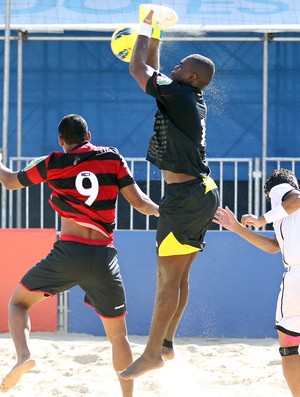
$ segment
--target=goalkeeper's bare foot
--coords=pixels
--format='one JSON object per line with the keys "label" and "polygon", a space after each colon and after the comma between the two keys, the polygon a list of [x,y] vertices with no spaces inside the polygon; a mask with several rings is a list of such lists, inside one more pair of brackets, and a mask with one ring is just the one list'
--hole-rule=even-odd
{"label": "goalkeeper's bare foot", "polygon": [[127,380],[132,379],[134,379],[150,371],[161,368],[164,364],[164,360],[162,358],[158,359],[153,359],[147,358],[144,354],[131,364],[128,368],[121,372],[119,374],[120,377]]}
{"label": "goalkeeper's bare foot", "polygon": [[2,383],[0,387],[0,392],[5,393],[11,389],[11,388],[15,387],[22,375],[33,368],[35,365],[35,361],[34,359],[30,357],[23,361],[16,364],[8,374],[3,378]]}
{"label": "goalkeeper's bare foot", "polygon": [[162,348],[162,356],[165,361],[171,360],[174,359],[175,355],[174,350],[173,348],[169,348],[164,346]]}

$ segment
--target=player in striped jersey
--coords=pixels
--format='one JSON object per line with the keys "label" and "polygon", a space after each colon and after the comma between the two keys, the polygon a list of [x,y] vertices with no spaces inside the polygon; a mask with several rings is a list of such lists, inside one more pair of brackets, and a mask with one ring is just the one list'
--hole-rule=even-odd
{"label": "player in striped jersey", "polygon": [[[16,385],[22,375],[35,366],[35,361],[30,352],[29,345],[30,322],[28,312],[31,307],[45,299],[78,285],[85,291],[85,303],[93,307],[101,319],[108,338],[112,345],[112,356],[114,369],[118,372],[132,363],[132,352],[128,341],[125,317],[127,313],[125,292],[117,258],[117,252],[113,245],[113,231],[115,223],[115,206],[119,191],[134,208],[143,214],[159,216],[157,204],[144,194],[135,182],[125,161],[116,148],[95,146],[90,142],[91,136],[86,122],[80,115],[72,114],[63,117],[58,126],[58,140],[64,152],[54,152],[47,156],[39,158],[20,171],[14,172],[0,163],[0,182],[8,189],[17,189],[27,186],[47,182],[52,191],[49,202],[52,207],[61,217],[61,230],[60,239],[56,241],[50,253],[26,273],[12,295],[9,305],[9,328],[17,352],[17,363],[4,378],[0,387],[0,392],[6,392]],[[123,397],[133,397],[133,381],[127,381],[119,378]]]}

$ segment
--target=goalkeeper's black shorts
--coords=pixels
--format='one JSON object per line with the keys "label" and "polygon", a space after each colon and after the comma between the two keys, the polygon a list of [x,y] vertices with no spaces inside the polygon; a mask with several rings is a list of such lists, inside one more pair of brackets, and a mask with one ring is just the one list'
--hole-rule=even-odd
{"label": "goalkeeper's black shorts", "polygon": [[201,179],[197,179],[182,183],[175,183],[167,185],[164,196],[161,201],[159,210],[160,214],[158,222],[156,237],[158,256],[168,256],[188,254],[203,250],[205,245],[204,237],[211,223],[219,203],[219,195],[217,187],[211,176]]}

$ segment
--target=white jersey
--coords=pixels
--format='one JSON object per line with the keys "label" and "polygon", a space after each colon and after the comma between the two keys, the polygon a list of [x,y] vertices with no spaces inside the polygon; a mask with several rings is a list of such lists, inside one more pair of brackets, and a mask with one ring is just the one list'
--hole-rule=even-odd
{"label": "white jersey", "polygon": [[[276,314],[276,324],[275,328],[285,334],[296,336],[300,336],[300,208],[285,218],[272,222],[282,254],[283,261],[286,271],[283,275],[283,279],[281,285],[280,292],[278,296]],[[288,183],[282,183],[272,188],[270,192],[271,204],[272,208],[282,203],[283,197],[289,192],[296,189]]]}
{"label": "white jersey", "polygon": [[[283,261],[284,265],[287,269],[291,266],[300,266],[300,208],[298,210],[284,218],[273,222],[273,226],[275,231],[276,237],[280,247],[282,254]],[[271,207],[272,208],[282,203],[282,198],[289,192],[296,189],[288,183],[283,183],[273,187],[270,191]]]}

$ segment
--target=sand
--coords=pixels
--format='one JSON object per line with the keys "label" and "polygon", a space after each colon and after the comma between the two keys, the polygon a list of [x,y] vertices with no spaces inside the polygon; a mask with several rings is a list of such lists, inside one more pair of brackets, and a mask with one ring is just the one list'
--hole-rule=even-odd
{"label": "sand", "polygon": [[[163,368],[147,373],[135,381],[135,397],[272,397],[280,397],[291,396],[282,374],[281,361],[278,351],[278,343],[276,339],[216,339],[176,338],[176,356],[174,360],[166,362]],[[121,397],[118,381],[111,364],[111,350],[106,338],[83,334],[58,333],[31,333],[31,351],[37,362],[36,367],[22,377],[17,385],[2,396],[13,397],[48,397],[52,396],[67,397]],[[0,334],[0,377],[2,378],[15,363],[15,356],[13,344],[8,334]],[[146,341],[146,337],[129,336],[135,358],[142,354]]]}

